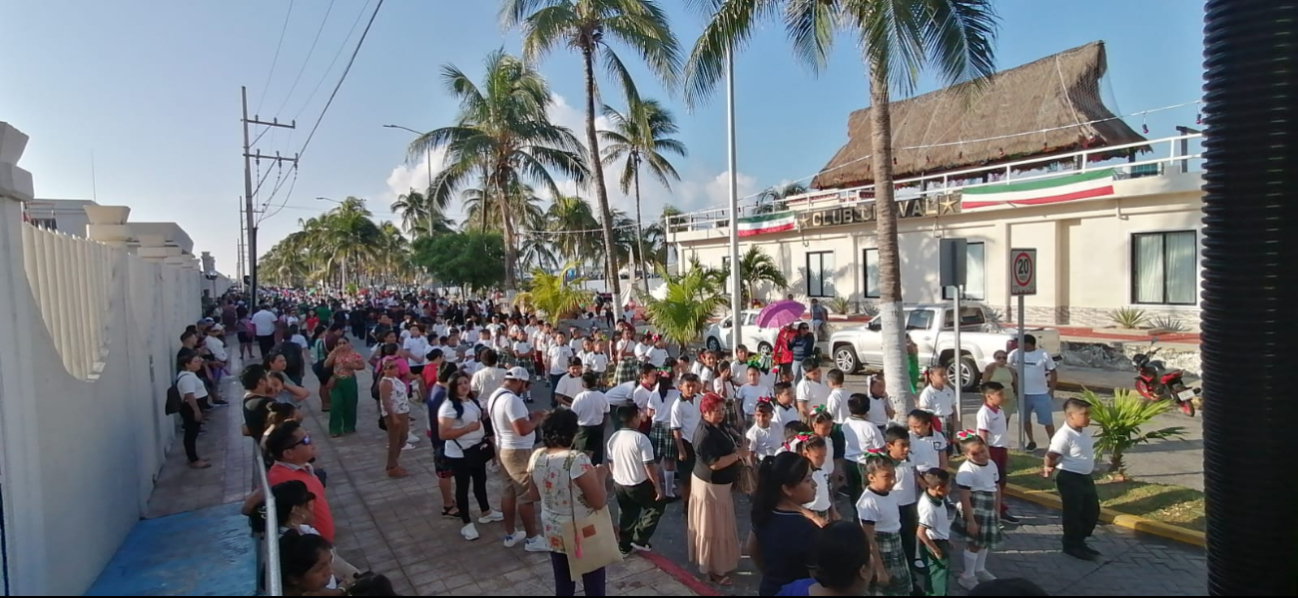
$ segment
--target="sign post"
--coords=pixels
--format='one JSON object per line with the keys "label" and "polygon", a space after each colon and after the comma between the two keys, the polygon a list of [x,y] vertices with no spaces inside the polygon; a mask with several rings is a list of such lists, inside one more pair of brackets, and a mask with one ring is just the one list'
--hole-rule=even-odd
{"label": "sign post", "polygon": [[950,288],[953,302],[952,324],[953,328],[953,354],[951,366],[954,370],[954,386],[956,398],[954,412],[958,428],[964,429],[962,408],[964,379],[961,368],[962,362],[961,339],[961,297],[963,288],[967,281],[967,240],[963,238],[940,239],[940,283],[944,290]]}
{"label": "sign post", "polygon": [[1017,397],[1020,415],[1018,434],[1019,448],[1025,447],[1025,430],[1028,425],[1027,418],[1026,400],[1021,391],[1025,386],[1025,360],[1023,356],[1025,340],[1025,296],[1036,294],[1036,248],[1013,248],[1010,253],[1010,295],[1017,297],[1016,315],[1018,328],[1017,341],[1017,348],[1019,355],[1016,365],[1020,393]]}

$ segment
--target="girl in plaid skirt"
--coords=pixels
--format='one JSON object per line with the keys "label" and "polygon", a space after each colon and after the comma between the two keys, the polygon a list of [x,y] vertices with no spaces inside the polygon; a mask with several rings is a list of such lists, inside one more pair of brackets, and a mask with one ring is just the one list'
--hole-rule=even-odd
{"label": "girl in plaid skirt", "polygon": [[663,479],[662,487],[665,496],[669,499],[675,498],[675,475],[678,450],[670,430],[670,412],[680,393],[673,387],[670,372],[660,372],[657,392],[652,393],[647,407],[652,420],[649,436],[653,447],[655,460],[660,462]]}
{"label": "girl in plaid skirt", "polygon": [[997,579],[985,569],[989,552],[997,546],[1002,539],[999,514],[1001,497],[998,490],[999,471],[996,465],[991,462],[988,448],[984,440],[973,430],[957,432],[956,438],[967,458],[956,474],[956,485],[959,490],[960,506],[967,546],[963,556],[964,570],[958,580],[962,587],[971,590],[980,583]]}
{"label": "girl in plaid skirt", "polygon": [[909,560],[901,540],[902,523],[896,493],[892,493],[896,474],[894,462],[879,449],[871,449],[864,454],[865,462],[864,466],[868,485],[856,505],[858,517],[871,548],[871,553],[880,557],[871,561],[874,577],[869,586],[870,594],[876,596],[910,596],[913,590]]}

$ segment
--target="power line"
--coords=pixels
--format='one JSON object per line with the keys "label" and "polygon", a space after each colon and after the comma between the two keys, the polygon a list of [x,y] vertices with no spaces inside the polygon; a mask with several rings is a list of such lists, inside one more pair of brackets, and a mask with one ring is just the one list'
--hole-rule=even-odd
{"label": "power line", "polygon": [[286,106],[302,77],[308,65],[330,15],[335,0],[330,0],[328,7],[301,67],[281,105],[277,110],[276,113],[282,112]]}
{"label": "power line", "polygon": [[371,0],[367,0],[358,13],[357,16],[335,55],[324,71],[321,77],[312,91],[294,116],[294,120],[302,114],[306,109],[327,78],[334,65],[341,56],[357,27],[362,19],[365,12],[369,5]]}
{"label": "power line", "polygon": [[265,84],[262,89],[254,114],[257,115],[264,100],[276,67],[288,24],[291,16],[294,4],[294,0],[290,0],[288,9],[286,14],[272,62]]}

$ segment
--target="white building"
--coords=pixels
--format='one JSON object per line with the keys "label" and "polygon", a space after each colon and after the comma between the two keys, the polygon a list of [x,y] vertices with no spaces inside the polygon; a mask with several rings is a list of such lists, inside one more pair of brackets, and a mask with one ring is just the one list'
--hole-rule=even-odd
{"label": "white building", "polygon": [[71,199],[36,199],[25,204],[25,212],[29,223],[44,228],[61,232],[83,238],[87,237],[86,228],[90,221],[85,210],[85,206],[98,206],[93,200]]}
{"label": "white building", "polygon": [[[1011,248],[1037,249],[1037,294],[1026,299],[1026,318],[1032,323],[1108,327],[1112,310],[1133,306],[1154,317],[1175,318],[1189,328],[1198,327],[1202,197],[1197,133],[1184,128],[1181,135],[1148,141],[1110,114],[1098,100],[1098,80],[1104,71],[1104,48],[1097,42],[998,74],[994,84],[973,102],[958,104],[960,95],[944,90],[893,104],[899,247],[903,297],[906,302],[940,301],[938,248],[942,238],[965,238],[969,244],[967,297],[985,302],[1011,317],[1009,266]],[[741,208],[741,254],[753,242],[770,254],[789,276],[789,292],[801,299],[843,297],[857,305],[878,298],[878,256],[869,155],[869,109],[855,112],[849,120],[850,139],[812,183],[819,191],[770,204]],[[728,259],[728,211],[713,210],[685,215],[671,223],[669,238],[683,259],[719,269]],[[1019,106],[1007,116],[1002,106]]]}

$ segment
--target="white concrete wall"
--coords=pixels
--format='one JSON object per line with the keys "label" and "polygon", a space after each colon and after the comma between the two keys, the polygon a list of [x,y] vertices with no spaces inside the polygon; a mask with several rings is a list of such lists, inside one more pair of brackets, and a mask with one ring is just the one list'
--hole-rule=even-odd
{"label": "white concrete wall", "polygon": [[[154,264],[100,244],[23,225],[20,204],[0,179],[0,451],[9,583],[13,595],[79,595],[89,587],[143,512],[176,424],[162,412],[181,330],[198,317],[202,277],[198,272]],[[0,166],[12,169],[17,157],[0,154]],[[0,146],[5,142],[6,125],[0,122]]]}

